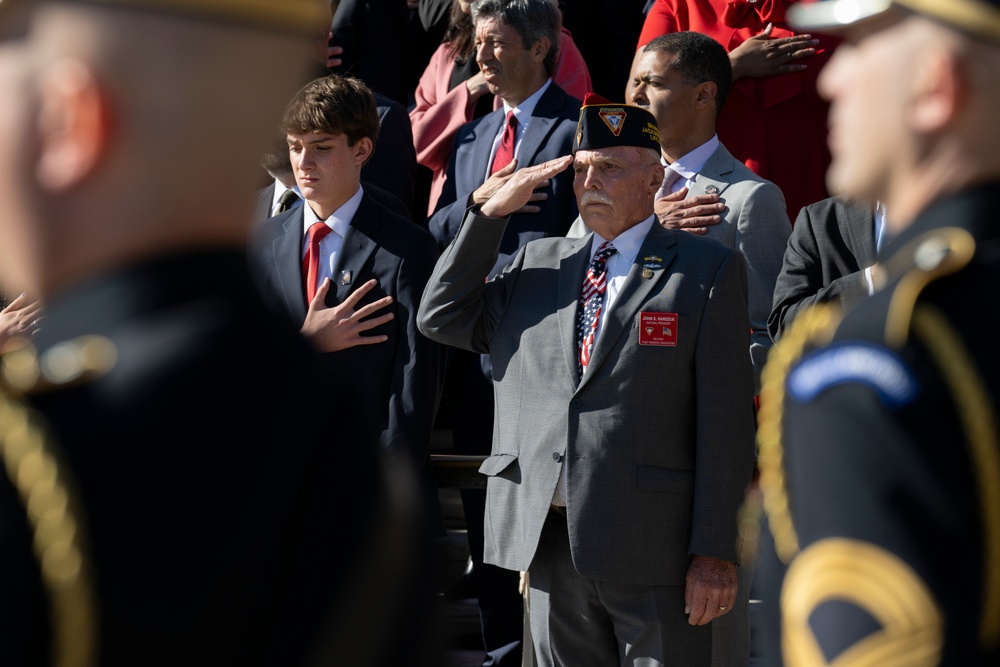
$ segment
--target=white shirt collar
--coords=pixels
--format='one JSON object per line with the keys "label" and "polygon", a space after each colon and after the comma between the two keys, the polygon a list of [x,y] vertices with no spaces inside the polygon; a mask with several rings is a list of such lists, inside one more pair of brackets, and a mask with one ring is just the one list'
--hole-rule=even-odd
{"label": "white shirt collar", "polygon": [[[335,232],[342,237],[346,234],[347,229],[358,209],[364,193],[363,187],[359,184],[358,189],[355,194],[340,207],[327,219],[323,221]],[[309,228],[316,222],[321,221],[311,206],[303,206],[303,238],[307,233]]]}
{"label": "white shirt collar", "polygon": [[712,155],[718,148],[720,144],[717,135],[713,135],[709,140],[678,159],[671,165],[667,164],[664,158],[661,157],[661,164],[679,173],[684,178],[689,181],[695,181],[697,175],[703,168]]}
{"label": "white shirt collar", "polygon": [[655,218],[655,214],[618,235],[615,239],[605,239],[595,232],[592,240],[590,252],[592,258],[603,241],[611,240],[620,258],[627,262],[626,266],[633,264],[642,244],[650,230]]}
{"label": "white shirt collar", "polygon": [[515,107],[511,107],[505,101],[503,105],[505,117],[509,111],[513,110],[515,116],[518,120],[519,127],[523,127],[526,123],[526,119],[531,117],[533,111],[541,97],[551,84],[551,77],[534,93]]}

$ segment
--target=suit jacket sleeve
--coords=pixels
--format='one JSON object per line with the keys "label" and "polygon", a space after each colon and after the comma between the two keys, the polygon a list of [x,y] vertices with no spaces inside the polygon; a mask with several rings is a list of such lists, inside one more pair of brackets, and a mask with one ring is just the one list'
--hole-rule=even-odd
{"label": "suit jacket sleeve", "polygon": [[695,375],[697,416],[695,492],[689,552],[737,562],[736,514],[744,499],[753,468],[755,442],[752,397],[752,378],[746,354],[748,333],[746,322],[748,285],[745,259],[739,252],[732,252],[721,265],[716,275],[702,316],[695,355]]}
{"label": "suit jacket sleeve", "polygon": [[503,273],[489,282],[485,280],[496,262],[507,219],[484,218],[470,211],[453,243],[448,246],[437,263],[425,290],[418,316],[419,329],[425,336],[442,344],[481,353],[489,353],[489,342],[501,319],[507,294],[517,275],[524,251],[520,250],[512,265],[506,268]]}
{"label": "suit jacket sleeve", "polygon": [[[456,172],[457,152],[452,148],[446,174],[446,179],[434,213],[428,221],[428,228],[437,241],[440,247],[444,248],[454,239],[465,216],[467,205],[466,200],[458,201],[458,194],[456,190]],[[457,138],[452,147],[458,144]]]}
{"label": "suit jacket sleeve", "polygon": [[768,332],[776,343],[798,313],[815,304],[836,299],[851,300],[867,295],[868,290],[863,271],[859,270],[844,274],[825,284],[823,261],[824,252],[817,238],[817,227],[823,224],[823,218],[836,215],[834,206],[808,206],[801,209],[784,255],[782,268],[775,285],[772,310],[768,319]]}
{"label": "suit jacket sleeve", "polygon": [[421,334],[417,327],[417,311],[424,290],[438,256],[438,251],[432,239],[425,233],[414,237],[417,247],[412,248],[404,257],[398,273],[395,291],[397,325],[400,329],[393,373],[389,412],[388,429],[383,442],[391,452],[409,451],[417,468],[423,467],[428,453],[428,446],[438,405],[443,375],[443,356],[440,346]]}
{"label": "suit jacket sleeve", "polygon": [[748,307],[751,330],[750,352],[756,384],[759,391],[759,377],[772,343],[768,330],[768,320],[771,310],[776,280],[781,271],[783,257],[792,228],[787,216],[785,201],[779,188],[771,183],[759,182],[745,199],[736,224],[735,246],[742,252],[747,261],[749,290]]}

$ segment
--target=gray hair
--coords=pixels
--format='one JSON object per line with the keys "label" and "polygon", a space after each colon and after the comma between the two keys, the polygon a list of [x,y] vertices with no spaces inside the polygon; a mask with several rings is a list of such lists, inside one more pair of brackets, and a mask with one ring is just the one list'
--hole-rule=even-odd
{"label": "gray hair", "polygon": [[475,0],[471,7],[471,13],[474,24],[482,19],[491,18],[511,27],[520,35],[525,49],[529,48],[543,38],[547,38],[551,45],[543,63],[546,72],[549,77],[554,75],[559,48],[562,23],[562,14],[554,0]]}

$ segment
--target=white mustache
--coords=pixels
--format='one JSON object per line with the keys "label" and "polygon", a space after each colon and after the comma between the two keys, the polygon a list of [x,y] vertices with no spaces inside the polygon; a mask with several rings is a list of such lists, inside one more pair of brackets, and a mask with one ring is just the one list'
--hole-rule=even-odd
{"label": "white mustache", "polygon": [[610,205],[614,204],[613,203],[610,198],[603,192],[595,190],[588,190],[581,196],[579,204],[582,207],[595,202]]}

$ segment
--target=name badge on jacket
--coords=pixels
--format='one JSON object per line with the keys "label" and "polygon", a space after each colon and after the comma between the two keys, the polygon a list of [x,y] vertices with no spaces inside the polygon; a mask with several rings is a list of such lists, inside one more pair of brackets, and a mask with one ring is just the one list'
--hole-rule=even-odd
{"label": "name badge on jacket", "polygon": [[677,335],[678,313],[640,312],[640,345],[663,346],[673,347],[677,345]]}

